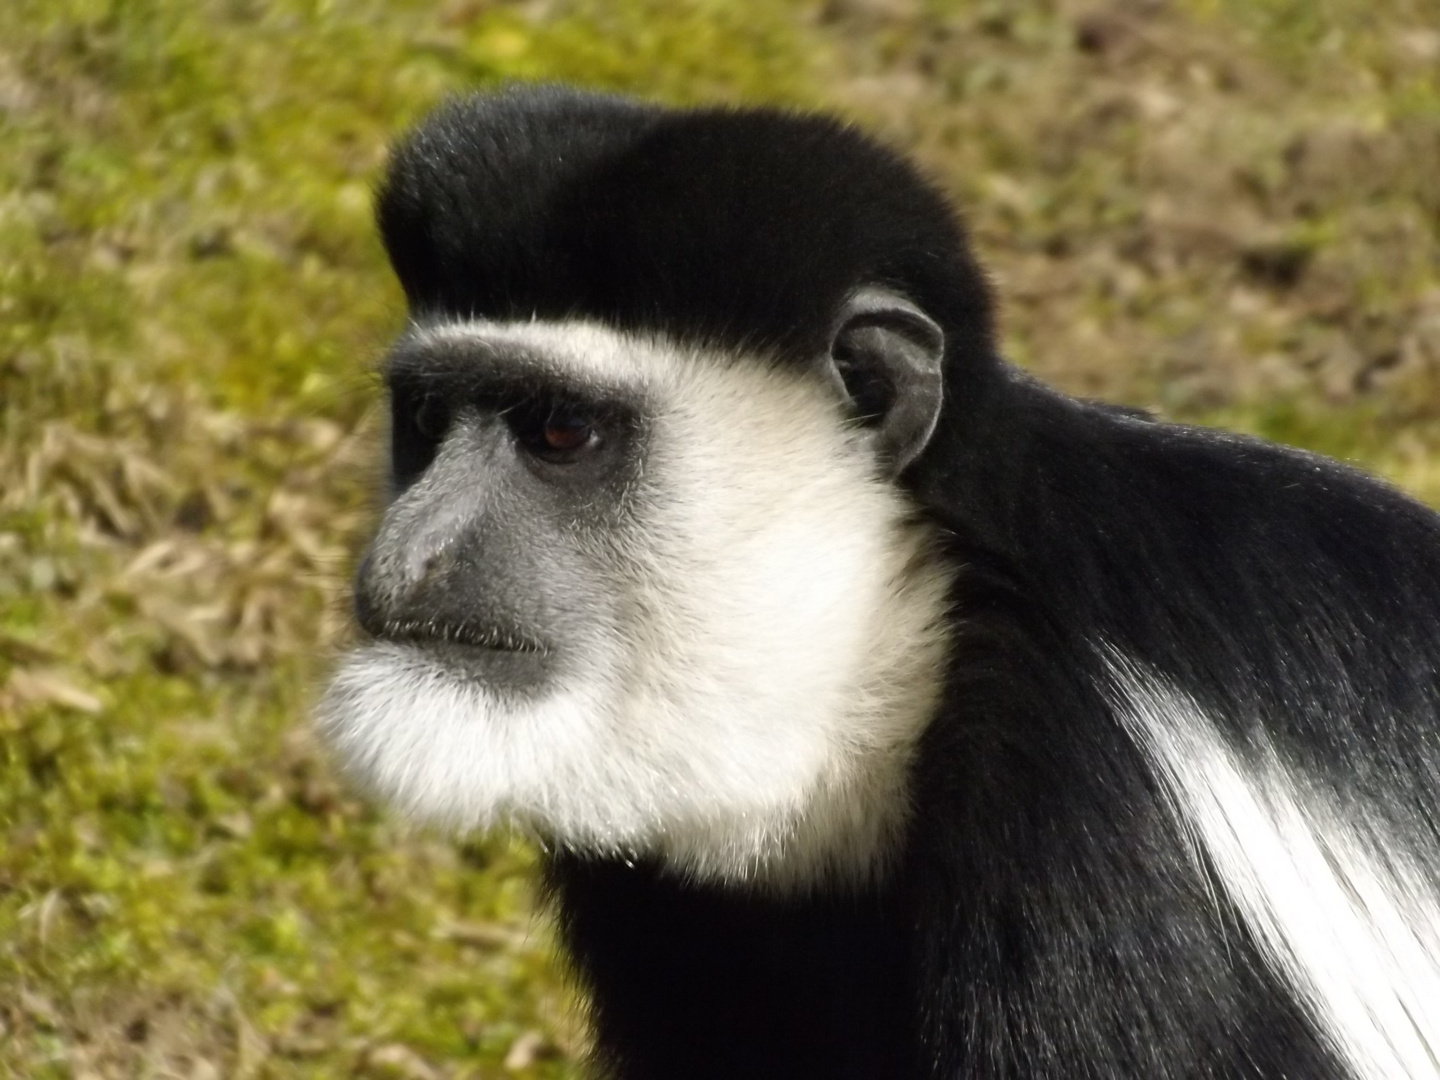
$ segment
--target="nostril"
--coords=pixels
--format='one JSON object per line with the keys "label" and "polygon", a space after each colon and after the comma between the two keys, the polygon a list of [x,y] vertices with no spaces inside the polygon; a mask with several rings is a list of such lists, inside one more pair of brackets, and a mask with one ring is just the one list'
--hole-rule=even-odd
{"label": "nostril", "polygon": [[445,537],[433,540],[424,537],[407,551],[404,580],[407,589],[422,588],[432,584],[435,579],[447,571],[454,564],[454,537]]}
{"label": "nostril", "polygon": [[420,581],[424,582],[441,571],[443,567],[450,562],[448,555],[450,544],[448,540],[437,550],[424,557],[420,575]]}

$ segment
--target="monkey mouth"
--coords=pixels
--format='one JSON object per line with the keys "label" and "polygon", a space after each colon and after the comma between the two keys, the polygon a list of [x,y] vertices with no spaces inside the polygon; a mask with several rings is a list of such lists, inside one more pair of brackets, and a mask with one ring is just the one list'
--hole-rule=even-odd
{"label": "monkey mouth", "polygon": [[550,649],[541,641],[516,629],[479,623],[425,620],[387,620],[372,636],[373,640],[399,646],[414,653],[449,678],[481,687],[492,693],[527,698],[543,692],[553,681],[555,667]]}
{"label": "monkey mouth", "polygon": [[375,635],[377,639],[432,648],[458,647],[484,651],[544,657],[550,652],[543,643],[515,629],[483,624],[428,620],[387,620]]}

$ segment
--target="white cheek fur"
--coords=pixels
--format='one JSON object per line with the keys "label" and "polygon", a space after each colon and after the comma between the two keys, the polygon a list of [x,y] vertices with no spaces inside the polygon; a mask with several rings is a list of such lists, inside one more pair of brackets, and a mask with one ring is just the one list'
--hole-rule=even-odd
{"label": "white cheek fur", "polygon": [[354,772],[409,813],[465,828],[515,823],[579,851],[658,857],[680,875],[781,889],[807,888],[830,877],[857,881],[883,873],[907,814],[905,782],[912,748],[936,707],[947,646],[945,609],[950,575],[931,552],[931,537],[893,485],[878,478],[865,444],[846,429],[820,381],[768,369],[759,362],[678,353],[673,343],[639,339],[591,325],[448,325],[443,333],[525,343],[584,379],[629,385],[654,404],[653,431],[631,532],[617,537],[606,556],[621,615],[556,684],[530,698],[500,694],[449,672],[413,646],[375,645],[346,660],[320,707],[321,726]]}

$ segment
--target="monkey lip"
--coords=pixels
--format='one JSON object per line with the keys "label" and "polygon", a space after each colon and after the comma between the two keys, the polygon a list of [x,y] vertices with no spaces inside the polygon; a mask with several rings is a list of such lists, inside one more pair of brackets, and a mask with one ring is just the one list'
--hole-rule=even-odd
{"label": "monkey lip", "polygon": [[552,681],[554,668],[551,650],[535,639],[516,631],[469,623],[441,623],[425,620],[387,622],[373,638],[416,652],[417,656],[442,671],[451,678],[485,687],[491,691],[526,696],[540,693]]}
{"label": "monkey lip", "polygon": [[392,620],[386,622],[376,637],[384,640],[452,651],[457,647],[465,651],[475,650],[543,657],[549,651],[543,644],[516,630],[479,624],[446,622],[427,620]]}

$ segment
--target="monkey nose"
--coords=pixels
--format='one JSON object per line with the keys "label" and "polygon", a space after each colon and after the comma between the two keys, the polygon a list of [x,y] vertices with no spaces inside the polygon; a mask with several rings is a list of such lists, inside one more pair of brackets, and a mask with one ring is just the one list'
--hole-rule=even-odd
{"label": "monkey nose", "polygon": [[473,536],[458,520],[443,527],[439,521],[418,529],[403,540],[383,530],[357,569],[354,599],[356,619],[362,628],[375,636],[384,636],[391,624],[421,617],[445,597],[454,587],[466,542]]}
{"label": "monkey nose", "polygon": [[436,584],[454,566],[464,548],[473,542],[486,514],[485,493],[473,485],[447,483],[438,485],[415,502],[400,508],[383,523],[374,548],[381,562],[376,568],[390,581],[390,587],[401,594]]}

